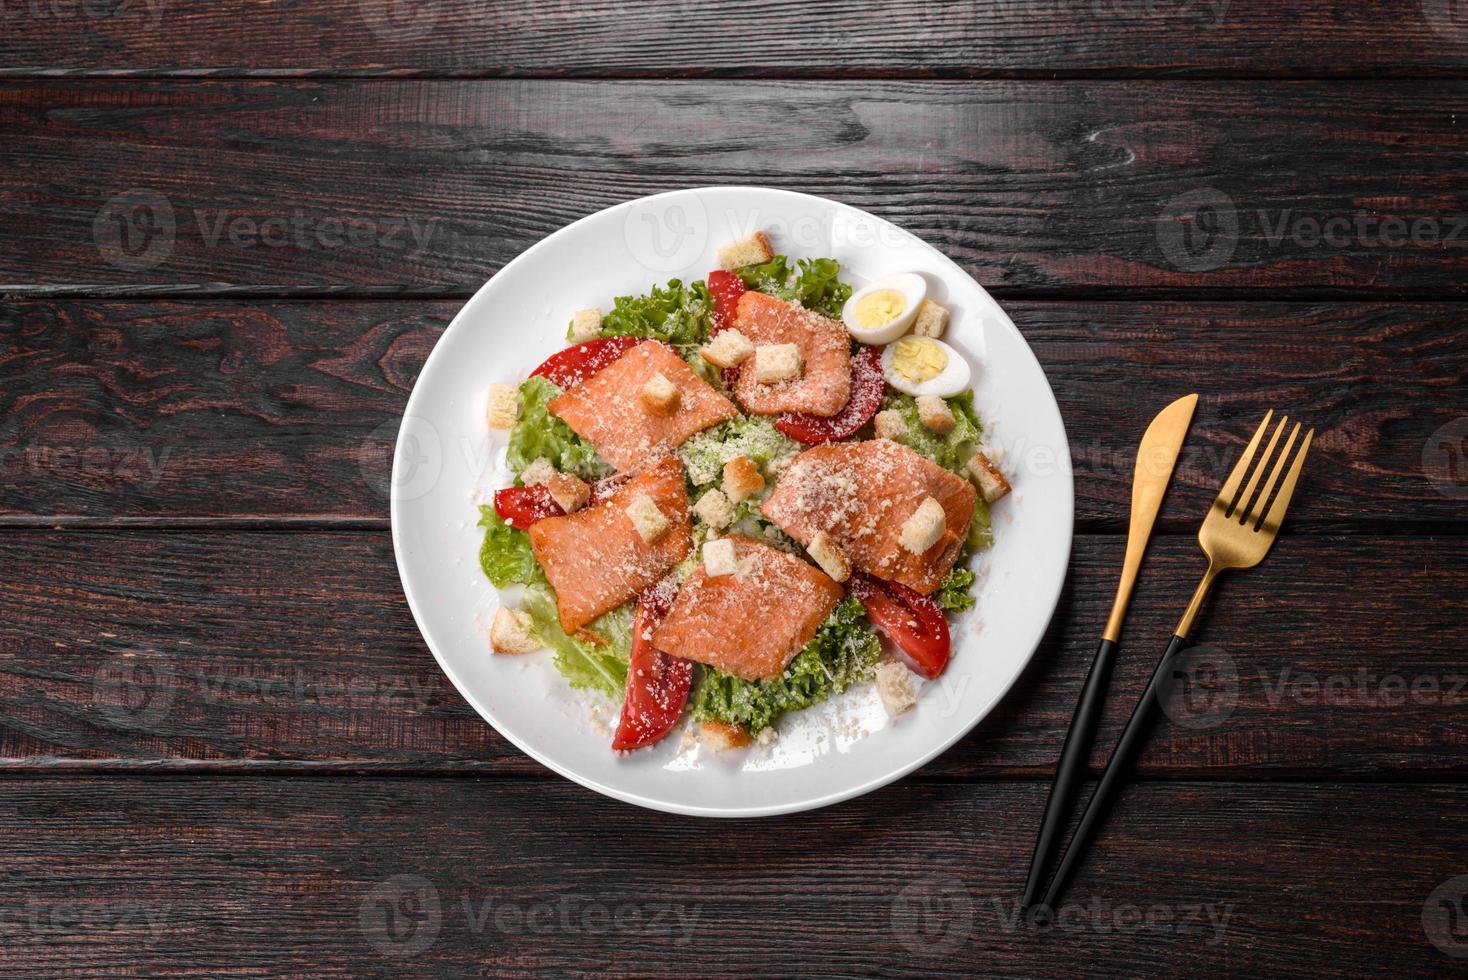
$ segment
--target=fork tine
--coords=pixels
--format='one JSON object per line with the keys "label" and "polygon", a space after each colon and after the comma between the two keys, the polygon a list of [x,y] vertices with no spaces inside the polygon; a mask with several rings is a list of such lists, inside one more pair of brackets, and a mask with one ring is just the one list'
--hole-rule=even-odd
{"label": "fork tine", "polygon": [[1296,422],[1275,464],[1263,489],[1253,503],[1242,522],[1247,526],[1251,526],[1257,530],[1261,523],[1271,494],[1289,458],[1291,450],[1301,429],[1301,423]]}
{"label": "fork tine", "polygon": [[1282,416],[1271,437],[1263,453],[1258,459],[1257,465],[1254,465],[1248,482],[1229,516],[1237,516],[1248,513],[1251,500],[1277,444],[1288,422],[1288,416]]}
{"label": "fork tine", "polygon": [[1280,489],[1279,494],[1263,523],[1264,530],[1270,534],[1276,533],[1280,527],[1294,491],[1315,431],[1311,428],[1306,434],[1292,466]]}
{"label": "fork tine", "polygon": [[1221,507],[1227,512],[1230,508],[1266,429],[1273,415],[1273,410],[1269,410],[1223,485],[1214,503],[1214,507]]}

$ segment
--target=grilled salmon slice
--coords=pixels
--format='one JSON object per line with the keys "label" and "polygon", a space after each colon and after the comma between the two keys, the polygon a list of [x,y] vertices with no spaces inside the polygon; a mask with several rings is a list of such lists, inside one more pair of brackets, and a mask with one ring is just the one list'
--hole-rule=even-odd
{"label": "grilled salmon slice", "polygon": [[[550,412],[566,421],[575,432],[593,445],[604,460],[621,471],[634,469],[655,457],[670,453],[697,432],[738,415],[736,406],[701,378],[667,344],[649,340],[634,347],[575,388],[547,403]],[[643,386],[658,373],[666,377],[680,392],[675,410],[663,415],[645,405],[641,395]]]}
{"label": "grilled salmon slice", "polygon": [[809,642],[843,596],[842,586],[798,557],[745,537],[731,535],[740,572],[710,577],[701,563],[684,583],[667,617],[653,635],[653,646],[673,656],[703,663],[749,681],[778,679],[794,656]]}
{"label": "grilled salmon slice", "polygon": [[[631,478],[612,497],[567,516],[545,518],[529,526],[532,549],[555,592],[561,625],[569,634],[660,581],[692,548],[688,502],[681,465],[673,458],[664,458]],[[625,509],[642,494],[650,498],[669,523],[665,532],[652,544],[645,543]]]}
{"label": "grilled salmon slice", "polygon": [[851,391],[850,338],[844,326],[815,312],[768,295],[751,291],[740,296],[734,326],[757,346],[793,343],[800,348],[804,373],[797,379],[771,384],[761,384],[756,379],[751,361],[744,364],[734,385],[735,396],[749,413],[762,415],[801,412],[827,417],[837,414],[847,403]]}
{"label": "grilled salmon slice", "polygon": [[[975,486],[906,447],[885,438],[871,441],[822,445],[804,451],[793,460],[762,507],[763,514],[794,538],[807,546],[817,533],[824,530],[858,568],[882,579],[892,580],[928,595],[946,580],[964,543],[975,505]],[[922,555],[911,554],[900,543],[904,523],[929,495],[944,507],[946,529],[941,539]]]}

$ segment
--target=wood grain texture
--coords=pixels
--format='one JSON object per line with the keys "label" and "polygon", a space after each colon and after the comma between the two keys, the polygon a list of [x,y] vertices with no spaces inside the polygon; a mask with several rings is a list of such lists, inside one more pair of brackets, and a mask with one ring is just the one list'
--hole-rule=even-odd
{"label": "wood grain texture", "polygon": [[[286,973],[313,976],[594,974],[620,977],[1138,975],[1454,976],[1460,964],[1427,940],[1422,913],[1437,887],[1464,872],[1460,842],[1468,831],[1468,791],[1464,787],[1150,784],[1132,787],[1085,867],[1057,928],[1043,932],[1014,918],[1033,823],[1043,801],[1043,784],[902,785],[821,812],[755,821],[697,821],[614,804],[566,782],[435,780],[22,780],[9,780],[0,825],[8,842],[5,965],[28,976]],[[1432,836],[1401,833],[1404,813]]]}
{"label": "wood grain texture", "polygon": [[[11,531],[0,534],[0,563],[10,580],[0,597],[0,766],[15,771],[38,766],[237,769],[388,768],[401,772],[544,773],[476,717],[438,670],[402,601],[387,535],[319,533]],[[1170,718],[1149,745],[1140,770],[1149,777],[1440,777],[1468,772],[1462,716],[1468,693],[1457,599],[1468,589],[1468,538],[1420,539],[1287,535],[1261,569],[1225,581],[1195,637],[1211,647],[1193,663]],[[1123,545],[1119,536],[1079,537],[1061,610],[1027,672],[989,720],[923,772],[945,777],[1044,776],[1053,766],[1109,603]],[[1179,536],[1155,540],[1128,625],[1094,764],[1102,764],[1204,565],[1193,541]],[[985,652],[982,631],[962,638],[954,670]],[[925,703],[912,723],[946,708]],[[475,532],[466,527],[467,572]]]}
{"label": "wood grain texture", "polygon": [[[92,302],[76,300],[0,302],[0,515],[178,519],[292,516],[317,520],[385,519],[391,453],[406,398],[428,353],[459,305],[453,302]],[[1124,530],[1137,440],[1158,408],[1191,389],[1204,395],[1162,520],[1165,530],[1192,532],[1241,446],[1266,409],[1290,412],[1318,427],[1309,481],[1290,515],[1295,530],[1448,525],[1463,518],[1468,468],[1451,466],[1465,434],[1449,427],[1468,412],[1468,346],[1458,307],[1439,304],[1207,304],[1017,302],[1005,304],[1046,369],[1066,422],[1074,462],[1079,526],[1086,530]],[[1018,477],[1050,465],[1055,448],[1028,444],[1021,419],[991,418],[993,440],[1008,447]],[[486,366],[486,383],[501,376]]]}
{"label": "wood grain texture", "polygon": [[736,8],[671,0],[631,3],[608,0],[427,0],[417,3],[359,0],[218,5],[202,0],[67,3],[60,0],[8,0],[0,44],[0,74],[89,73],[205,74],[351,74],[398,73],[571,76],[930,76],[1415,75],[1460,74],[1468,67],[1468,27],[1452,5],[1406,0],[1303,0],[1288,5],[1259,0],[1103,0],[1059,4],[1034,0],[937,0],[878,5],[852,0],[808,4],[754,0]]}
{"label": "wood grain texture", "polygon": [[[467,291],[532,243],[578,217],[640,195],[689,185],[758,183],[828,195],[892,219],[961,261],[981,283],[1013,292],[1133,288],[1288,289],[1460,295],[1468,278],[1468,207],[1462,201],[1468,133],[1460,124],[1468,83],[1060,82],[628,82],[371,80],[347,82],[30,82],[0,86],[0,209],[0,290],[208,291],[225,289]],[[740,220],[773,227],[780,215],[746,215]]]}

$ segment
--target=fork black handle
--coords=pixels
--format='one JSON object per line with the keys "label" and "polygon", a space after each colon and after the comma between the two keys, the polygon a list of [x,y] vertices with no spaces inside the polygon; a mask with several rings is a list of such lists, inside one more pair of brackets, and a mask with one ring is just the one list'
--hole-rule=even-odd
{"label": "fork black handle", "polygon": [[1155,719],[1167,679],[1187,640],[1182,636],[1174,633],[1140,701],[1132,713],[1098,785],[1091,798],[1041,904],[1047,909],[1054,909],[1076,867],[1084,857],[1090,842],[1104,821]]}
{"label": "fork black handle", "polygon": [[1037,837],[1023,897],[1022,909],[1032,906],[1044,882],[1044,871],[1055,853],[1075,795],[1076,788],[1084,774],[1105,700],[1105,695],[1117,648],[1113,640],[1102,638],[1087,676],[1063,745]]}

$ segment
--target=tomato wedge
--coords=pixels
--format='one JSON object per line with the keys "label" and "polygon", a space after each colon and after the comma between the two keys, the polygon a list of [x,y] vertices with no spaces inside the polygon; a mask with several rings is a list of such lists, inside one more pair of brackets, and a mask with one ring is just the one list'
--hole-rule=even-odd
{"label": "tomato wedge", "polygon": [[626,689],[619,724],[612,743],[613,750],[630,750],[656,743],[672,729],[682,714],[691,690],[693,675],[693,662],[676,658],[655,648],[651,641],[651,635],[671,607],[672,597],[667,591],[654,587],[639,597],[632,630],[632,642]]}
{"label": "tomato wedge", "polygon": [[776,420],[775,426],[790,438],[807,445],[819,444],[851,436],[874,417],[881,403],[885,388],[885,380],[881,365],[881,348],[860,344],[851,364],[851,393],[845,407],[834,416],[825,417],[804,413],[785,413]]}
{"label": "tomato wedge", "polygon": [[934,600],[898,583],[878,579],[859,572],[854,572],[849,583],[850,591],[862,601],[870,621],[908,656],[926,677],[935,678],[942,673],[951,655],[951,641],[947,621],[941,606]]}
{"label": "tomato wedge", "polygon": [[507,525],[524,530],[543,518],[563,515],[564,511],[553,499],[548,488],[542,485],[510,487],[495,492],[494,499],[494,508],[497,514]]}
{"label": "tomato wedge", "polygon": [[706,280],[711,295],[715,303],[712,332],[716,334],[721,330],[733,325],[736,317],[739,298],[748,290],[738,274],[720,269],[710,272]]}
{"label": "tomato wedge", "polygon": [[553,355],[531,372],[532,376],[543,376],[565,391],[575,387],[620,357],[633,347],[642,342],[642,338],[626,336],[616,336],[589,341],[569,347]]}

